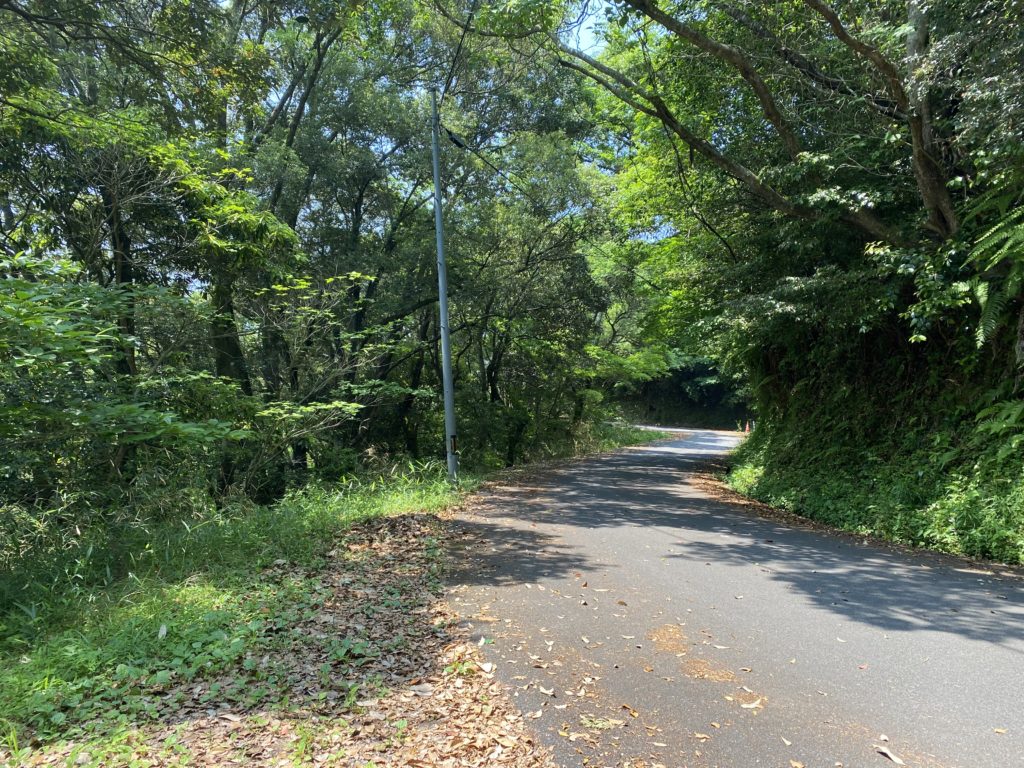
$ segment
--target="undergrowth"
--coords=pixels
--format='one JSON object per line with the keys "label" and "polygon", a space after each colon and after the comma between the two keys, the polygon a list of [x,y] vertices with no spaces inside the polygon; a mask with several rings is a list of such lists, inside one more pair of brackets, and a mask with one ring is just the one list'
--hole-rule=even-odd
{"label": "undergrowth", "polygon": [[857,432],[855,418],[827,418],[805,413],[801,423],[762,423],[734,455],[728,482],[735,490],[771,504],[848,531],[873,535],[907,545],[1013,564],[1024,564],[1024,487],[1019,450],[1005,450],[1006,445],[1018,446],[1016,425],[993,436],[985,410],[973,418],[950,419],[944,424],[912,424],[906,429],[893,429],[887,439],[866,439]]}
{"label": "undergrowth", "polygon": [[[147,720],[168,704],[163,697],[172,681],[212,680],[229,668],[253,664],[254,655],[271,647],[281,631],[315,609],[320,598],[313,575],[267,579],[266,570],[275,566],[315,575],[346,530],[359,523],[393,514],[436,511],[454,503],[458,494],[435,463],[397,469],[388,475],[331,488],[312,487],[296,491],[270,507],[238,501],[192,513],[190,520],[142,525],[124,531],[116,551],[92,552],[92,559],[117,561],[128,551],[131,569],[123,578],[89,582],[94,574],[45,573],[38,567],[2,574],[9,584],[21,579],[27,598],[6,607],[0,629],[0,734],[11,748],[30,735],[34,740],[71,736]],[[248,675],[242,685],[210,685],[208,699],[251,705],[276,697],[279,680]]]}
{"label": "undergrowth", "polygon": [[574,430],[570,439],[540,444],[526,456],[528,461],[542,461],[546,459],[563,459],[615,450],[628,445],[635,445],[670,436],[665,432],[658,432],[617,421],[598,421],[581,424]]}
{"label": "undergrowth", "polygon": [[[174,519],[121,515],[115,527],[108,516],[97,515],[96,531],[79,529],[72,535],[32,541],[20,550],[8,546],[0,575],[0,760],[26,753],[26,743],[45,744],[56,740],[88,743],[91,756],[133,747],[127,735],[139,724],[159,719],[182,704],[183,686],[204,685],[201,697],[211,708],[272,706],[287,711],[290,680],[258,659],[282,651],[291,629],[318,612],[328,592],[321,577],[331,557],[353,557],[345,551],[346,532],[359,524],[387,516],[437,511],[451,505],[481,478],[467,473],[458,489],[451,487],[439,462],[394,466],[386,473],[330,486],[310,486],[294,491],[273,505],[259,505],[238,497],[219,506],[184,493]],[[560,453],[585,453],[653,440],[661,434],[607,423],[594,428]],[[349,661],[359,664],[359,645],[335,649]],[[26,536],[12,523],[9,530]]]}

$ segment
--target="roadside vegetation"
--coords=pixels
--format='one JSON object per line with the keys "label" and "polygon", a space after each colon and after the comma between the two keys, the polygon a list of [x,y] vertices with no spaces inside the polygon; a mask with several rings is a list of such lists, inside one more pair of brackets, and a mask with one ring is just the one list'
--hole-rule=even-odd
{"label": "roadside vegetation", "polygon": [[[850,440],[832,441],[801,427],[760,429],[736,452],[728,478],[731,488],[754,498],[845,530],[874,535],[911,546],[1013,564],[1024,563],[1024,492],[1018,456],[1000,456],[1000,443],[989,444],[982,450],[956,448],[957,432],[910,431],[895,442],[865,444]],[[836,419],[829,428],[841,431],[855,426],[845,419]],[[973,425],[961,429],[970,435]]]}
{"label": "roadside vegetation", "polygon": [[[277,659],[273,667],[260,660],[268,653],[285,651],[297,642],[298,628],[322,609],[327,593],[324,579],[332,559],[352,560],[346,535],[388,515],[439,512],[458,497],[436,466],[430,464],[329,490],[306,488],[266,507],[241,501],[200,510],[172,522],[141,524],[108,533],[115,546],[91,545],[68,570],[41,558],[18,569],[17,576],[25,581],[17,601],[5,615],[0,650],[0,708],[7,747],[15,756],[23,746],[60,740],[111,738],[127,728],[175,715],[185,705],[246,710],[270,705],[288,709],[296,672],[288,658]],[[374,651],[366,638],[338,637],[329,643],[336,662],[353,663]],[[437,590],[440,563],[435,561],[428,589]],[[15,587],[7,573],[7,589]]]}
{"label": "roadside vegetation", "polygon": [[[695,3],[395,0],[370,3],[0,0],[0,558],[0,704],[9,751],[100,724],[151,719],[192,680],[251,707],[294,699],[281,675],[263,681],[258,655],[280,647],[280,622],[315,610],[322,570],[337,542],[383,515],[444,508],[454,497],[436,474],[443,434],[433,226],[429,87],[440,88],[443,184],[460,453],[468,474],[637,440],[616,418],[729,426],[756,415],[758,427],[738,456],[731,480],[743,492],[841,526],[947,551],[1011,562],[1024,561],[1024,80],[1024,11],[1019,0],[764,3],[710,0]],[[212,681],[241,665],[251,686]],[[302,568],[295,580],[274,569]]]}
{"label": "roadside vegetation", "polygon": [[[214,765],[229,755],[265,759],[299,765],[327,755],[339,764],[362,752],[396,766],[419,750],[441,750],[424,731],[409,737],[407,689],[433,676],[461,688],[466,674],[491,679],[445,618],[440,598],[445,567],[443,513],[479,482],[480,475],[469,475],[458,488],[449,484],[441,461],[392,465],[387,472],[331,485],[305,486],[266,506],[241,498],[194,508],[172,520],[105,521],[84,550],[73,542],[51,542],[52,552],[37,551],[4,572],[3,593],[16,596],[0,625],[0,757],[15,764],[40,765],[67,760],[76,765]],[[656,439],[664,435],[623,425],[595,425],[558,456],[578,455]],[[505,740],[522,741],[520,732],[491,734],[492,718],[460,724],[458,708],[449,718],[467,733],[486,734],[471,748],[485,754]],[[382,701],[390,702],[392,721],[370,738],[356,738],[362,718],[378,719]],[[523,740],[518,756],[529,766],[543,761]],[[208,753],[208,741],[227,738],[237,743],[230,749]],[[244,731],[231,735],[220,732],[244,722]],[[271,736],[260,732],[273,720],[279,726]],[[466,745],[449,745],[448,754],[460,754]]]}

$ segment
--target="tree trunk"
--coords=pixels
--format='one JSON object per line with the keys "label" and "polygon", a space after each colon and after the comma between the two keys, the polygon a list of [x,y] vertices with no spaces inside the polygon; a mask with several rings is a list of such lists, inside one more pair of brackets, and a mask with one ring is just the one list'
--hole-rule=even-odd
{"label": "tree trunk", "polygon": [[[102,192],[110,244],[115,284],[124,298],[125,306],[117,322],[122,335],[129,338],[135,335],[135,304],[133,292],[134,272],[130,240],[126,230],[119,202],[114,194],[105,186]],[[117,360],[118,372],[126,375],[136,375],[137,369],[133,341],[127,341],[122,348],[122,357]]]}
{"label": "tree trunk", "polygon": [[[399,405],[398,414],[403,429],[407,453],[414,458],[419,458],[418,435],[418,425],[411,420],[415,397],[411,394],[406,394]],[[422,348],[414,361],[410,379],[410,390],[418,389],[421,383],[426,361],[425,352]],[[417,339],[421,347],[426,341],[431,323],[431,312],[424,312],[419,326]]]}
{"label": "tree trunk", "polygon": [[[122,338],[122,353],[116,362],[116,371],[126,378],[134,377],[137,373],[134,343],[135,326],[134,273],[130,239],[127,233],[119,201],[109,187],[104,184],[101,194],[104,205],[115,283],[125,302],[118,318],[118,327]],[[135,445],[122,442],[117,445],[111,460],[112,473],[126,484],[131,482],[134,476]],[[130,390],[131,385],[124,385]]]}
{"label": "tree trunk", "polygon": [[212,323],[212,345],[214,350],[216,375],[237,382],[245,396],[252,396],[252,387],[240,342],[234,314],[232,284],[221,277],[214,282],[212,296],[215,313]]}
{"label": "tree trunk", "polygon": [[[914,167],[918,184],[928,215],[928,224],[943,240],[955,235],[959,228],[958,218],[948,186],[948,175],[940,162],[941,152],[936,142],[932,125],[931,107],[927,88],[911,81],[907,92]],[[915,69],[919,60],[926,54],[929,43],[929,32],[926,11],[917,0],[909,0],[908,5],[908,22],[907,51],[910,69]]]}

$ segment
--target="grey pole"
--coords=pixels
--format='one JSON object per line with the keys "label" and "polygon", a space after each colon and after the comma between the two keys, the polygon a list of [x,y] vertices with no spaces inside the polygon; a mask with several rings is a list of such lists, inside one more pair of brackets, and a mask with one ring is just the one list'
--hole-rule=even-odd
{"label": "grey pole", "polygon": [[439,140],[440,128],[437,103],[437,89],[431,88],[432,112],[432,141],[434,196],[434,207],[439,295],[440,329],[442,361],[443,390],[448,478],[450,482],[457,482],[458,472],[457,439],[454,400],[449,323],[447,274],[444,247],[439,151]]}

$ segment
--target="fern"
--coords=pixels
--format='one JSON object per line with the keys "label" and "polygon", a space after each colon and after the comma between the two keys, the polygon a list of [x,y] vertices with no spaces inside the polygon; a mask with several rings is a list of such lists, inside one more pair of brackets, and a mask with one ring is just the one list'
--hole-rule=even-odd
{"label": "fern", "polygon": [[969,257],[981,271],[990,270],[1005,261],[1009,261],[1009,272],[1004,279],[997,282],[978,279],[974,284],[974,294],[982,311],[974,334],[979,348],[994,337],[998,330],[1003,316],[1009,304],[1020,292],[1024,279],[1024,205],[1004,215],[996,224],[987,230],[977,239]]}
{"label": "fern", "polygon": [[978,348],[982,346],[994,337],[1000,324],[1000,320],[1008,303],[1007,293],[1000,286],[996,286],[991,283],[979,281],[975,284],[974,289],[975,296],[981,308],[981,313],[975,333]]}
{"label": "fern", "polygon": [[979,263],[985,262],[984,269],[990,269],[1004,259],[1009,258],[1018,263],[1024,259],[1024,205],[1005,215],[1001,220],[982,234],[975,243],[971,253],[971,259]]}

